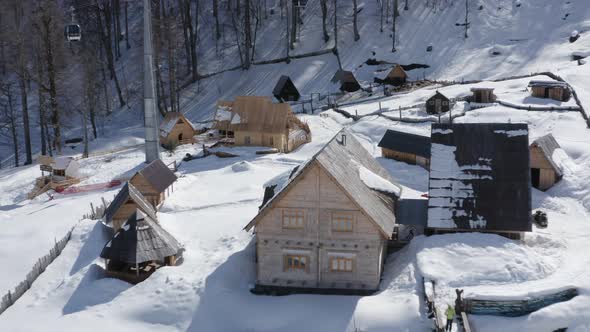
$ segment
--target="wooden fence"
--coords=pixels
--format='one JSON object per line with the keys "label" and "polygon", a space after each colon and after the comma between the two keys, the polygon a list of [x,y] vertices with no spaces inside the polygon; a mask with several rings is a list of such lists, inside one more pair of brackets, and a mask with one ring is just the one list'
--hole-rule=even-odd
{"label": "wooden fence", "polygon": [[10,290],[0,299],[0,315],[11,306],[29,289],[30,289],[33,283],[45,270],[61,253],[70,239],[73,231],[76,226],[75,224],[61,240],[55,242],[54,246],[49,251],[49,253],[39,259],[34,265],[30,272],[26,276],[25,280],[21,281],[12,291]]}

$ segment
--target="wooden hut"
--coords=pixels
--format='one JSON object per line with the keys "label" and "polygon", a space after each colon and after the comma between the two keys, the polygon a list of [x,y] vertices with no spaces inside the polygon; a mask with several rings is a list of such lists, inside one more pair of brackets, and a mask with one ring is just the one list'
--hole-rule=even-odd
{"label": "wooden hut", "polygon": [[425,136],[418,135],[392,130],[387,130],[378,145],[382,150],[382,156],[386,158],[404,162],[411,164],[417,164],[428,170],[430,162],[430,138]]}
{"label": "wooden hut", "polygon": [[485,103],[483,104],[491,103],[495,102],[496,98],[493,92],[495,90],[492,88],[474,87],[470,89],[472,93],[471,100],[471,102],[478,103]]}
{"label": "wooden hut", "polygon": [[160,160],[158,159],[152,162],[134,175],[129,181],[154,207],[158,207],[161,202],[169,195],[171,187],[178,177]]}
{"label": "wooden hut", "polygon": [[530,173],[528,143],[528,128],[527,124],[492,123],[438,124],[434,123],[431,132],[431,155],[427,227],[430,233],[460,232],[465,231],[491,232],[518,239],[526,232],[531,231],[531,204]]}
{"label": "wooden hut", "polygon": [[447,112],[450,110],[450,101],[448,98],[438,91],[426,101],[426,110],[428,114],[439,114]]}
{"label": "wooden hut", "polygon": [[52,181],[57,182],[72,179],[77,179],[80,175],[79,170],[79,166],[78,162],[74,159],[70,157],[56,157],[51,164],[52,172]]}
{"label": "wooden hut", "polygon": [[531,182],[533,187],[544,191],[550,188],[562,178],[563,174],[560,167],[555,160],[556,156],[556,150],[561,148],[551,133],[535,140],[530,146]]}
{"label": "wooden hut", "polygon": [[553,99],[559,101],[565,101],[569,100],[571,93],[567,84],[568,83],[557,81],[546,81],[534,80],[529,83],[528,87],[532,88],[531,89],[531,93],[533,97],[542,98],[548,98]]}
{"label": "wooden hut", "polygon": [[195,127],[181,112],[168,112],[166,115],[159,128],[160,132],[159,140],[162,146],[166,146],[186,144],[190,144],[194,143]]}
{"label": "wooden hut", "polygon": [[311,132],[308,126],[297,118],[287,103],[272,103],[271,98],[256,96],[239,96],[232,102],[219,102],[220,107],[215,116],[216,122],[214,127],[222,132],[233,134],[235,146],[263,146],[275,148],[281,152],[289,152],[306,143],[311,141]]}
{"label": "wooden hut", "polygon": [[377,83],[388,84],[398,86],[405,84],[407,80],[408,76],[402,66],[397,64],[388,71],[383,72],[383,75],[379,75],[373,80]]}
{"label": "wooden hut", "polygon": [[273,90],[273,95],[279,102],[298,101],[300,97],[300,94],[296,87],[292,81],[289,76],[282,75],[279,79]]}
{"label": "wooden hut", "polygon": [[310,292],[340,294],[368,294],[378,289],[385,257],[387,240],[391,239],[395,223],[394,202],[402,187],[393,182],[389,174],[347,130],[343,130],[308,161],[266,183],[263,203],[258,214],[244,229],[249,230],[255,228],[256,239],[257,275],[254,293],[271,293]]}
{"label": "wooden hut", "polygon": [[138,209],[152,218],[156,219],[156,213],[154,208],[150,202],[130,183],[126,183],[117,194],[113,200],[105,210],[104,219],[105,223],[112,226],[113,230],[116,232],[129,217]]}
{"label": "wooden hut", "polygon": [[134,284],[143,281],[160,267],[165,266],[175,266],[177,257],[181,251],[181,247],[176,239],[159,225],[154,217],[145,214],[140,210],[136,210],[117,231],[105,245],[99,257],[106,259],[106,272],[107,276],[120,279]]}
{"label": "wooden hut", "polygon": [[330,81],[334,84],[339,84],[339,90],[346,92],[353,92],[358,91],[361,87],[358,81],[354,75],[351,71],[338,70],[334,75]]}

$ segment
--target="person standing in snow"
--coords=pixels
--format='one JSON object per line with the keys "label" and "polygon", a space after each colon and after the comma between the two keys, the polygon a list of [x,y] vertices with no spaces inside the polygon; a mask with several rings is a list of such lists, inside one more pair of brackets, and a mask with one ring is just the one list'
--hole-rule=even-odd
{"label": "person standing in snow", "polygon": [[449,304],[448,305],[447,309],[445,312],[446,318],[447,318],[445,331],[452,331],[452,327],[453,321],[455,315],[455,311],[453,307]]}

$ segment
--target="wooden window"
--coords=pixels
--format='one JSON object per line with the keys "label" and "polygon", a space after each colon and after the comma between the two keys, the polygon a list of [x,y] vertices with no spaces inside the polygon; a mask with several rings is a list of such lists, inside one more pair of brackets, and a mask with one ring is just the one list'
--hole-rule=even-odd
{"label": "wooden window", "polygon": [[434,100],[430,100],[429,103],[430,105],[434,105],[435,103],[435,101]]}
{"label": "wooden window", "polygon": [[330,257],[330,270],[333,272],[353,272],[354,259],[351,257],[343,257],[333,256],[335,257]]}
{"label": "wooden window", "polygon": [[53,172],[54,175],[57,176],[65,176],[65,170],[59,169],[54,169]]}
{"label": "wooden window", "polygon": [[244,143],[245,145],[249,145],[251,144],[251,140],[250,136],[245,136],[244,139]]}
{"label": "wooden window", "polygon": [[309,256],[305,255],[297,254],[288,254],[284,256],[284,270],[308,270]]}
{"label": "wooden window", "polygon": [[332,231],[339,232],[353,232],[353,223],[354,217],[352,212],[332,212]]}
{"label": "wooden window", "polygon": [[441,103],[445,106],[449,105],[448,104],[448,101],[444,101]]}
{"label": "wooden window", "polygon": [[300,209],[288,209],[283,211],[282,218],[282,222],[283,228],[290,229],[304,229],[304,211]]}

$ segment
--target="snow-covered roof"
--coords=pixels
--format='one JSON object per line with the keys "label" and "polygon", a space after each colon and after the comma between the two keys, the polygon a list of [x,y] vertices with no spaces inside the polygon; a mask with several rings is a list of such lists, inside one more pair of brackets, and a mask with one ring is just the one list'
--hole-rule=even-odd
{"label": "snow-covered roof", "polygon": [[75,160],[71,157],[58,157],[54,159],[52,166],[53,169],[63,170],[67,169],[71,162],[72,162]]}
{"label": "snow-covered roof", "polygon": [[178,112],[168,112],[159,127],[160,131],[166,135],[170,133],[178,122],[179,119],[181,119],[194,129],[195,128],[193,124],[180,113]]}
{"label": "snow-covered roof", "polygon": [[472,124],[432,124],[432,134],[428,213],[428,227],[439,228],[482,229],[500,231],[531,231],[531,204],[528,138],[528,128],[527,124],[493,123],[476,123]]}
{"label": "snow-covered roof", "polygon": [[395,223],[394,206],[394,200],[401,194],[402,188],[396,184],[389,174],[368,152],[354,137],[348,130],[343,129],[313,157],[303,164],[274,178],[265,184],[265,195],[259,213],[244,229],[249,230],[262,218],[276,200],[293,184],[295,179],[308,169],[310,165],[316,164],[332,177],[370,219],[374,221],[383,234],[389,238],[392,234]]}
{"label": "snow-covered roof", "polygon": [[563,171],[560,164],[557,163],[562,159],[559,151],[556,154],[556,150],[561,150],[560,146],[551,133],[546,135],[538,138],[531,143],[531,146],[536,146],[540,148],[543,154],[547,160],[552,166],[559,178],[563,175]]}
{"label": "snow-covered roof", "polygon": [[567,88],[567,83],[558,81],[537,80],[536,80],[530,81],[529,86],[530,87],[556,87]]}

